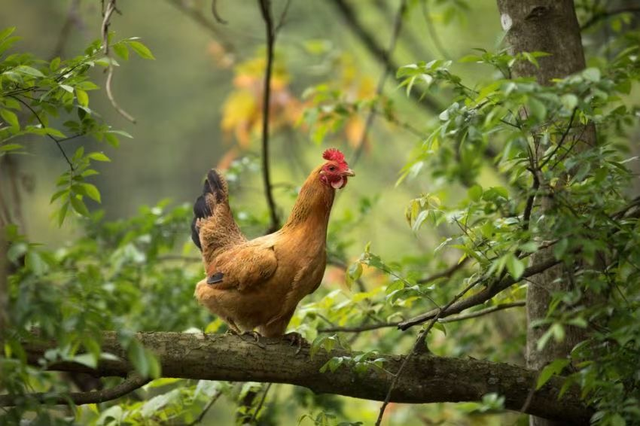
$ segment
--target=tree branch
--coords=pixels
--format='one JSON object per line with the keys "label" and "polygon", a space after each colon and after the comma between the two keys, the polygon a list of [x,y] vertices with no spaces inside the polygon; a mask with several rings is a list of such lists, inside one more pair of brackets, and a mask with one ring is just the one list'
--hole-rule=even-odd
{"label": "tree branch", "polygon": [[[361,41],[373,57],[377,60],[386,68],[388,73],[395,73],[399,67],[391,58],[383,48],[379,46],[373,36],[358,19],[356,13],[346,0],[333,0],[333,3],[341,14],[344,19],[347,23],[349,28]],[[438,114],[442,111],[443,107],[430,97],[420,95],[416,90],[410,93],[412,100],[422,106],[428,111],[433,114]]]}
{"label": "tree branch", "polygon": [[607,19],[613,16],[618,15],[624,13],[640,13],[640,7],[629,7],[621,9],[599,13],[593,16],[579,28],[583,31],[589,28],[604,19]]}
{"label": "tree branch", "polygon": [[132,123],[136,123],[135,117],[133,117],[120,107],[113,95],[111,86],[114,72],[113,59],[111,56],[109,46],[109,29],[111,16],[117,10],[116,5],[116,0],[107,0],[105,9],[103,12],[103,19],[101,27],[102,33],[102,40],[104,53],[108,60],[107,76],[105,86],[105,90],[108,98],[114,109],[122,116]]}
{"label": "tree branch", "polygon": [[[398,37],[402,27],[403,16],[407,7],[407,0],[401,0],[401,2],[395,17],[394,24],[388,49],[384,53],[384,58],[390,58],[392,55],[395,48]],[[373,124],[375,117],[374,107],[368,114],[364,128],[363,130],[355,152],[352,159],[350,161],[352,167],[356,164],[364,148],[369,130]],[[390,73],[395,72],[395,69],[390,69],[387,65],[383,70],[378,82],[374,98],[378,98],[382,94],[385,83]]]}
{"label": "tree branch", "polygon": [[457,322],[479,317],[483,316],[499,311],[516,307],[524,307],[527,303],[524,301],[519,301],[511,303],[498,304],[488,308],[466,314],[440,320],[439,323],[444,323]]}
{"label": "tree branch", "polygon": [[[406,357],[386,354],[379,357],[385,358],[384,370],[373,368],[364,373],[359,373],[344,365],[334,372],[319,373],[320,368],[333,357],[354,355],[341,349],[328,353],[321,351],[311,358],[308,346],[296,354],[297,348],[279,339],[262,338],[258,345],[253,339],[236,336],[147,332],[136,336],[146,348],[155,353],[161,365],[163,377],[228,381],[249,381],[283,383],[306,387],[317,393],[328,393],[372,400],[384,400],[392,377],[388,372],[395,373]],[[399,403],[418,403],[480,401],[485,394],[494,392],[505,396],[505,408],[518,411],[523,406],[536,379],[538,372],[517,366],[480,360],[439,357],[417,354],[406,364],[405,373],[395,387],[391,401]],[[570,388],[559,401],[558,396],[564,382],[562,378],[554,377],[543,387],[534,393],[526,413],[566,422],[587,422],[592,412],[581,401],[578,389]],[[127,352],[119,343],[115,332],[104,332],[101,337],[103,351],[115,355],[119,360],[103,360],[95,371],[81,364],[63,363],[51,366],[52,371],[82,371],[101,376],[124,376],[134,369],[127,359]],[[55,347],[55,342],[23,344],[30,362],[36,364],[46,350]]]}
{"label": "tree branch", "polygon": [[[10,97],[19,102],[27,108],[34,116],[43,128],[47,127],[40,117],[38,113],[26,102],[22,99],[13,95],[9,95],[6,97]],[[48,137],[55,142],[59,150],[63,156],[69,167],[72,172],[74,171],[74,167],[72,163],[64,150],[61,145],[61,140],[47,133],[47,137]]]}
{"label": "tree branch", "polygon": [[269,151],[269,117],[270,109],[271,79],[274,55],[274,49],[276,34],[274,27],[271,8],[271,0],[258,0],[265,25],[266,31],[267,57],[264,85],[264,90],[262,110],[262,151],[263,179],[265,187],[265,193],[270,216],[270,225],[269,232],[275,232],[279,227],[280,223],[275,202],[273,197],[272,188],[270,180]]}
{"label": "tree branch", "polygon": [[[510,276],[506,276],[496,283],[491,284],[481,291],[451,305],[449,308],[443,309],[439,317],[442,318],[459,313],[471,307],[479,305],[492,298],[499,293],[522,279],[527,278],[540,273],[560,263],[561,262],[553,258],[542,263],[526,268],[519,280],[515,280]],[[435,309],[398,324],[398,329],[405,330],[415,325],[423,323],[435,317],[441,310]],[[483,277],[472,283],[474,286],[484,282],[489,278]]]}
{"label": "tree branch", "polygon": [[[206,18],[204,14],[192,7],[188,7],[184,1],[180,0],[166,0],[177,9],[184,13],[188,17],[190,18],[202,28],[208,31],[222,46],[227,52],[235,52],[236,50],[235,46],[224,36],[223,32],[219,30],[217,26]],[[217,19],[221,18],[213,12],[214,17],[218,22],[226,24],[226,21],[222,22]],[[212,1],[212,12],[215,10],[216,2]]]}
{"label": "tree branch", "polygon": [[[525,301],[519,301],[517,302],[500,304],[492,306],[488,308],[455,317],[441,319],[437,322],[444,323],[458,322],[487,315],[499,311],[516,307],[521,307],[525,306]],[[316,331],[320,333],[341,332],[350,332],[357,333],[385,328],[398,327],[403,321],[399,321],[397,322],[378,323],[370,324],[364,324],[360,326],[348,327],[334,327],[320,328]]]}
{"label": "tree branch", "polygon": [[447,278],[451,277],[451,276],[465,265],[470,258],[466,257],[460,262],[455,264],[448,268],[443,271],[434,274],[425,278],[421,279],[416,282],[419,284],[426,284],[441,278]]}
{"label": "tree branch", "polygon": [[0,407],[14,406],[20,403],[22,399],[32,399],[42,403],[61,405],[72,403],[78,405],[100,403],[117,399],[143,386],[151,380],[142,377],[136,373],[132,373],[121,383],[113,388],[96,391],[86,392],[80,392],[58,395],[50,393],[36,393],[16,396],[12,395],[0,395]]}

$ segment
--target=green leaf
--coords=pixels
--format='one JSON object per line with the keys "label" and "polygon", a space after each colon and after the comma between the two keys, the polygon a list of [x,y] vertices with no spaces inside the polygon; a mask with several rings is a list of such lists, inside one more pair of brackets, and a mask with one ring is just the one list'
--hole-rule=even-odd
{"label": "green leaf", "polygon": [[509,273],[515,280],[519,280],[524,272],[525,268],[524,262],[523,262],[514,255],[510,254],[507,258],[506,263],[506,267]]}
{"label": "green leaf", "polygon": [[75,196],[73,196],[69,198],[72,208],[78,213],[84,216],[89,216],[89,212],[84,202],[79,198]]}
{"label": "green leaf", "polygon": [[551,363],[543,368],[538,377],[536,386],[536,390],[540,389],[543,386],[555,375],[560,375],[561,371],[571,362],[567,359],[556,359]]}
{"label": "green leaf", "polygon": [[16,27],[9,27],[0,31],[0,42],[8,37],[15,31]]}
{"label": "green leaf", "polygon": [[4,119],[6,123],[12,127],[14,131],[20,130],[20,126],[17,115],[13,112],[9,110],[5,109],[4,109],[0,111],[0,116]]}
{"label": "green leaf", "polygon": [[95,161],[105,162],[109,162],[111,161],[104,153],[100,152],[94,152],[89,154],[88,153],[87,157]]}
{"label": "green leaf", "polygon": [[126,44],[124,43],[117,43],[111,46],[116,54],[120,57],[125,60],[128,60],[129,56],[129,51]]}
{"label": "green leaf", "polygon": [[475,202],[479,201],[481,199],[483,192],[482,186],[481,186],[477,184],[472,186],[472,187],[468,189],[468,195],[471,200]]}
{"label": "green leaf", "polygon": [[542,102],[535,98],[529,98],[528,105],[534,117],[535,117],[539,120],[544,120],[546,116],[547,112],[546,107]]}
{"label": "green leaf", "polygon": [[128,43],[131,48],[141,57],[145,59],[148,59],[155,60],[155,58],[151,52],[145,45],[140,42],[136,41],[129,41]]}
{"label": "green leaf", "polygon": [[129,359],[136,370],[141,376],[145,377],[149,377],[150,367],[148,359],[144,348],[140,342],[134,339],[130,343],[128,350],[128,355]]}
{"label": "green leaf", "polygon": [[37,251],[33,250],[29,250],[25,257],[25,265],[37,276],[41,276],[45,274],[48,270],[48,266],[44,260]]}
{"label": "green leaf", "polygon": [[87,92],[81,89],[76,87],[75,92],[76,90],[76,96],[79,104],[85,107],[87,107],[89,102],[89,98]]}
{"label": "green leaf", "polygon": [[99,203],[101,202],[101,196],[99,191],[95,185],[88,183],[83,183],[81,187],[83,188],[83,192],[90,198]]}
{"label": "green leaf", "polygon": [[576,95],[572,94],[566,94],[561,97],[561,101],[564,107],[569,110],[572,110],[577,106],[578,102],[578,98]]}
{"label": "green leaf", "polygon": [[600,70],[592,67],[593,68],[588,68],[583,71],[583,76],[588,80],[593,82],[597,82],[600,81],[601,75]]}
{"label": "green leaf", "polygon": [[36,77],[44,77],[44,75],[38,70],[32,67],[25,65],[21,65],[15,68],[13,70],[22,74],[28,75]]}

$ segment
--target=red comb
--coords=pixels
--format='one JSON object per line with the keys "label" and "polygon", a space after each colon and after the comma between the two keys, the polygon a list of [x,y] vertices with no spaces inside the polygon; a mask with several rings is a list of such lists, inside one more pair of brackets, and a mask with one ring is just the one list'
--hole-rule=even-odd
{"label": "red comb", "polygon": [[345,162],[345,158],[343,153],[337,149],[335,148],[328,148],[323,154],[323,158],[328,161]]}

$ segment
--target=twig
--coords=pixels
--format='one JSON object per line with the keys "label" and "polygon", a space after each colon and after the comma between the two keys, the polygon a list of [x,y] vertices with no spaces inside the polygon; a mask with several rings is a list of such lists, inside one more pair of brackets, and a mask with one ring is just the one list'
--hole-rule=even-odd
{"label": "twig", "polygon": [[279,219],[275,202],[273,197],[270,179],[269,158],[269,123],[271,87],[271,79],[274,55],[274,48],[276,37],[276,33],[274,30],[271,7],[271,0],[258,0],[265,25],[266,31],[267,55],[267,61],[264,82],[264,90],[262,110],[263,119],[262,126],[262,153],[263,179],[265,187],[265,193],[270,215],[270,225],[269,232],[275,232],[279,227]]}
{"label": "twig", "polygon": [[[407,0],[401,0],[401,2],[396,15],[392,32],[388,48],[385,52],[385,57],[390,58],[395,48],[399,34],[402,28],[403,16],[406,10],[407,4]],[[365,125],[356,149],[351,160],[349,162],[352,168],[357,163],[366,143],[367,136],[375,118],[375,114],[372,109],[368,114]],[[379,98],[383,91],[387,79],[390,73],[395,71],[385,66],[379,79],[374,97],[374,98]]]}
{"label": "twig", "polygon": [[425,22],[431,38],[440,55],[447,59],[451,57],[444,48],[436,31],[433,25],[427,3],[430,0],[422,0],[422,9],[424,17]]}
{"label": "twig", "polygon": [[538,170],[541,170],[550,160],[557,152],[563,144],[567,136],[570,131],[577,112],[577,107],[573,109],[571,117],[567,126],[561,137],[560,141],[557,144],[553,151],[543,161],[538,167]]}
{"label": "twig", "polygon": [[348,332],[359,333],[364,331],[368,331],[385,328],[396,327],[402,322],[389,322],[387,323],[382,323],[364,324],[359,326],[347,327],[333,327],[321,328],[317,330],[320,333],[343,332]]}
{"label": "twig", "polygon": [[268,383],[260,401],[252,416],[251,420],[248,424],[253,424],[256,422],[258,414],[262,407],[266,399],[266,397],[272,385],[272,383]]}
{"label": "twig", "polygon": [[467,286],[452,299],[448,303],[445,307],[436,309],[436,313],[433,317],[428,325],[419,335],[410,353],[406,356],[395,375],[389,387],[384,401],[382,405],[376,422],[376,426],[380,425],[384,415],[385,410],[390,401],[392,392],[396,384],[400,378],[401,374],[408,362],[413,356],[415,354],[423,351],[425,347],[425,341],[430,331],[443,314],[446,313],[449,308],[465,294],[475,286],[476,282],[474,281]]}
{"label": "twig", "polygon": [[[228,52],[235,52],[236,50],[234,45],[226,38],[222,32],[199,11],[192,7],[188,7],[183,0],[166,0],[171,4],[190,18],[202,28],[210,32],[213,36],[223,47]],[[214,9],[215,0],[212,5]]]}
{"label": "twig", "polygon": [[43,403],[62,405],[72,403],[76,405],[93,404],[109,401],[122,397],[143,386],[151,380],[141,376],[136,373],[132,373],[120,384],[112,388],[98,391],[70,393],[65,395],[56,395],[52,393],[37,393],[22,395],[0,395],[0,407],[14,406],[20,404],[23,399],[31,399]]}
{"label": "twig", "polygon": [[215,404],[222,394],[222,392],[218,391],[213,396],[196,419],[190,423],[185,426],[193,426],[201,422],[204,418],[213,405]]}
{"label": "twig", "polygon": [[419,284],[425,284],[436,280],[441,278],[450,277],[467,263],[469,259],[468,256],[458,263],[453,265],[445,270],[427,277],[416,281]]}
{"label": "twig", "polygon": [[[439,318],[448,316],[459,313],[471,307],[479,305],[485,302],[517,282],[521,280],[538,274],[562,262],[555,259],[550,259],[542,263],[526,268],[521,277],[517,280],[510,276],[506,276],[496,283],[488,286],[481,291],[448,307],[446,307],[441,310],[433,310],[410,319],[399,324],[398,329],[405,330],[411,327],[425,322],[440,314]],[[487,281],[490,277],[482,277],[470,283],[469,287],[473,287],[483,282]]]}
{"label": "twig", "polygon": [[628,7],[626,8],[600,13],[593,16],[585,23],[580,27],[580,30],[583,31],[589,28],[594,25],[601,20],[606,19],[619,14],[626,13],[640,13],[640,7]]}
{"label": "twig", "polygon": [[225,25],[229,22],[222,18],[218,12],[217,4],[217,0],[212,0],[211,12],[217,22]]}
{"label": "twig", "polygon": [[463,321],[469,319],[475,318],[483,316],[499,311],[516,307],[522,307],[526,305],[525,301],[518,301],[518,302],[499,304],[485,309],[470,313],[449,318],[440,319],[439,323],[446,323]]}
{"label": "twig", "polygon": [[[358,20],[356,12],[352,8],[346,0],[333,0],[333,3],[337,8],[347,23],[350,30],[354,32],[374,58],[384,65],[389,73],[395,73],[399,66],[392,60],[384,49],[378,45],[372,34],[365,29],[364,25]],[[442,111],[443,107],[430,97],[422,96],[415,90],[410,93],[411,98],[417,103],[433,114],[438,114]]]}
{"label": "twig", "polygon": [[[443,323],[457,322],[484,316],[499,311],[512,308],[525,306],[525,301],[519,301],[517,302],[500,304],[481,310],[449,318],[440,318],[438,322]],[[360,326],[348,327],[333,327],[321,328],[317,330],[320,333],[350,332],[357,333],[385,328],[396,327],[402,323],[399,321],[397,322],[378,323],[370,324],[364,324]]]}
{"label": "twig", "polygon": [[81,22],[79,17],[78,10],[81,0],[73,0],[70,5],[67,14],[65,21],[61,29],[60,34],[57,41],[56,46],[51,56],[52,59],[57,57],[61,55],[64,49],[64,47],[69,37],[72,27],[74,23]]}
{"label": "twig", "polygon": [[136,123],[135,118],[122,109],[116,101],[113,95],[111,86],[114,72],[113,59],[110,54],[109,43],[109,32],[110,20],[113,13],[117,10],[116,5],[116,0],[107,0],[105,8],[103,12],[102,31],[102,38],[104,53],[108,60],[107,76],[105,85],[105,89],[107,96],[113,107],[119,114],[131,122]]}
{"label": "twig", "polygon": [[286,0],[286,2],[280,17],[279,21],[274,30],[276,34],[279,32],[286,22],[286,18],[291,4],[291,0]]}
{"label": "twig", "polygon": [[[71,171],[75,171],[73,164],[62,147],[60,142],[62,141],[51,135],[47,133],[48,137],[55,142],[59,150],[62,154],[68,165]],[[47,127],[38,114],[28,103],[16,96],[10,95],[8,96],[19,102],[31,111],[31,112],[39,122],[43,128]],[[63,140],[70,139],[67,138]]]}

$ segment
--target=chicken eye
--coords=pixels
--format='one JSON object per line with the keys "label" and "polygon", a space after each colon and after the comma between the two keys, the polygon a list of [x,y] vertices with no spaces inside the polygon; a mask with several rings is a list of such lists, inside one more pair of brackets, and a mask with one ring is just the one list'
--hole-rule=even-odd
{"label": "chicken eye", "polygon": [[330,166],[329,169],[331,171],[335,171],[335,166]]}

